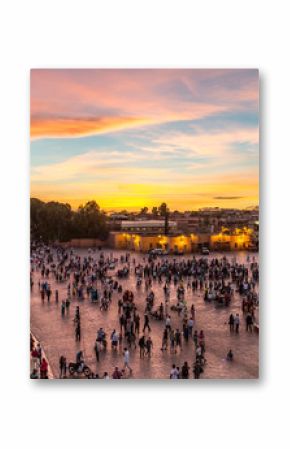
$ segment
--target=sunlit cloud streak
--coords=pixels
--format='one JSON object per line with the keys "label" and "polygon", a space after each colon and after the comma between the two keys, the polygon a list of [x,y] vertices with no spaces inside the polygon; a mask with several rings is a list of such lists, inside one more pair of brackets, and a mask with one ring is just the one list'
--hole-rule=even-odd
{"label": "sunlit cloud streak", "polygon": [[105,117],[103,118],[56,118],[52,119],[48,118],[40,119],[32,119],[31,126],[31,138],[57,137],[75,137],[86,136],[132,128],[154,123],[152,120],[148,119],[130,117]]}

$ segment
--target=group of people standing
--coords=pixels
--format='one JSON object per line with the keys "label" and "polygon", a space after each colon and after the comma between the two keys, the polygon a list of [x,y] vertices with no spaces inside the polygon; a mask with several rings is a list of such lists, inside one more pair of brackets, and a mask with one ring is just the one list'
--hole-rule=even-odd
{"label": "group of people standing", "polygon": [[49,378],[48,373],[48,363],[46,359],[43,355],[43,352],[40,343],[36,342],[36,340],[30,334],[30,366],[31,364],[30,377],[32,379],[47,379]]}

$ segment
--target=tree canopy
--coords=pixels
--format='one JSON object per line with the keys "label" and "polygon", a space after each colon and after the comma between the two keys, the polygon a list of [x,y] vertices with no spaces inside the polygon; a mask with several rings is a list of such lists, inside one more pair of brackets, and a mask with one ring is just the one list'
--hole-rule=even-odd
{"label": "tree canopy", "polygon": [[169,214],[169,209],[166,203],[163,202],[158,208],[158,209],[160,216],[166,217],[165,216]]}
{"label": "tree canopy", "polygon": [[30,205],[31,229],[31,237],[35,240],[41,239],[45,241],[67,241],[73,238],[98,238],[102,240],[106,239],[108,235],[108,229],[106,221],[106,216],[100,209],[99,205],[94,201],[90,201],[79,207],[77,211],[72,211],[71,205],[53,201],[47,203],[35,198],[31,198]]}

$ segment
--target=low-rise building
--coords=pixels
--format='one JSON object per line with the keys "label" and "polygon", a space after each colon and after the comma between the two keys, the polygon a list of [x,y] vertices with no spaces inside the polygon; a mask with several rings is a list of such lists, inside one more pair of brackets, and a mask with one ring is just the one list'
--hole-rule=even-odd
{"label": "low-rise building", "polygon": [[[121,221],[121,230],[125,232],[132,232],[146,234],[157,234],[164,233],[165,225],[164,220],[138,220],[134,221]],[[168,223],[168,227],[169,233],[173,233],[177,231],[177,222],[169,220]]]}
{"label": "low-rise building", "polygon": [[240,228],[233,231],[224,229],[219,233],[215,234],[207,233],[196,233],[184,234],[176,232],[165,236],[164,233],[157,234],[148,231],[148,229],[144,231],[131,230],[127,229],[122,232],[112,232],[110,235],[110,242],[112,247],[118,249],[139,251],[142,252],[147,252],[153,249],[161,249],[170,253],[180,252],[185,253],[190,253],[199,252],[204,246],[214,251],[223,251],[252,249],[252,242],[253,230],[249,228]]}

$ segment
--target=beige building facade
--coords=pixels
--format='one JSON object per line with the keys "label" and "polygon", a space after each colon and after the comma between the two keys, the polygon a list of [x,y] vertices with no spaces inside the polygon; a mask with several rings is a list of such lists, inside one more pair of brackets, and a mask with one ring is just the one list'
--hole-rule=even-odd
{"label": "beige building facade", "polygon": [[222,232],[218,234],[187,234],[167,235],[161,234],[157,235],[128,232],[111,232],[109,242],[111,247],[118,249],[146,252],[150,250],[159,248],[169,252],[177,252],[190,253],[199,251],[203,247],[207,247],[212,250],[218,251],[227,250],[239,250],[248,249],[251,245],[252,237],[252,230],[247,228],[239,229],[232,233]]}

